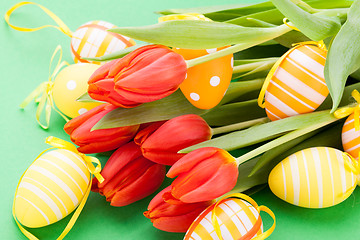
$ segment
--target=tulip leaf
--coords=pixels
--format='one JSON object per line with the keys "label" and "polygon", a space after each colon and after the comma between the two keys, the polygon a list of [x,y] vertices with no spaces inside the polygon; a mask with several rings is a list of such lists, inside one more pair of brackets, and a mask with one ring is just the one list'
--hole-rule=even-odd
{"label": "tulip leaf", "polygon": [[[290,0],[272,0],[273,3],[292,23],[297,28],[304,34],[311,39],[318,41],[322,40],[328,37],[335,35],[340,29],[341,25],[340,20],[336,17],[331,17],[319,15],[315,15],[305,10]],[[297,2],[302,2],[298,0]]]}
{"label": "tulip leaf", "polygon": [[360,0],[354,2],[349,11],[347,20],[339,32],[334,39],[328,53],[324,72],[326,83],[333,101],[332,111],[335,111],[340,102],[346,82],[348,76],[360,68],[360,37],[359,39],[360,31]]}
{"label": "tulip leaf", "polygon": [[132,108],[118,108],[105,115],[93,128],[92,130],[101,129],[113,128],[126,126],[144,123],[157,121],[166,120],[182,115],[187,114],[195,114],[200,115],[205,113],[209,111],[209,110],[198,109],[191,104],[183,95],[180,90],[178,90],[170,95],[162,99],[156,101],[145,103],[139,106]]}
{"label": "tulip leaf", "polygon": [[88,92],[86,92],[77,99],[76,100],[76,101],[83,102],[101,102],[105,103],[102,101],[96,100],[91,98],[88,94]]}
{"label": "tulip leaf", "polygon": [[244,27],[232,24],[209,21],[187,20],[175,20],[171,21],[167,21],[152,25],[140,27],[123,27],[110,29],[109,31],[121,34],[132,38],[151,43],[175,47],[193,49],[198,49],[213,48],[235,44],[243,44],[244,49],[267,41],[277,37],[291,30],[286,25],[270,28]]}
{"label": "tulip leaf", "polygon": [[148,45],[149,44],[139,44],[132,46],[109,54],[103,55],[105,56],[90,58],[83,58],[86,60],[95,61],[99,62],[108,61],[124,57],[125,56],[129,53],[141,47]]}

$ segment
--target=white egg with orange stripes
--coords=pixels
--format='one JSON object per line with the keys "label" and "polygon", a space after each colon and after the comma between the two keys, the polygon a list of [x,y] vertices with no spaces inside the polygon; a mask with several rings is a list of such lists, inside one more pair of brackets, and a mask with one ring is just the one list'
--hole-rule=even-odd
{"label": "white egg with orange stripes", "polygon": [[65,149],[55,149],[47,152],[34,161],[24,174],[18,186],[17,192],[15,197],[14,208],[15,215],[18,221],[24,226],[34,228],[46,226],[60,220],[68,215],[76,208],[83,198],[90,183],[90,173],[82,158],[73,152]]}
{"label": "white egg with orange stripes", "polygon": [[[112,53],[116,51],[124,49],[131,46],[135,45],[135,42],[131,39],[125,36],[107,31],[109,29],[117,27],[110,23],[103,21],[91,21],[80,26],[72,35],[71,42],[71,52],[75,63],[82,62],[92,62],[82,58],[89,58],[100,57],[104,55]],[[94,62],[92,63],[101,64],[98,62]]]}
{"label": "white egg with orange stripes", "polygon": [[295,47],[287,52],[285,57],[281,59],[279,65],[274,71],[265,93],[265,109],[268,117],[273,121],[295,115],[311,112],[318,108],[328,95],[328,89],[325,83],[324,74],[324,68],[327,52],[318,46],[312,45],[300,45]]}
{"label": "white egg with orange stripes", "polygon": [[355,115],[353,112],[346,120],[343,127],[342,132],[342,144],[345,152],[349,153],[353,158],[357,159],[359,158],[360,148],[360,130],[357,131],[355,128],[355,123],[354,119]]}
{"label": "white egg with orange stripes", "polygon": [[[258,211],[248,202],[237,198],[229,198],[221,201],[216,208],[216,214],[221,233],[223,239],[230,240],[236,240],[246,236],[250,239],[262,233],[263,231],[263,226],[261,218]],[[183,240],[215,240],[219,239],[215,231],[214,224],[211,219],[213,210],[215,205],[213,204],[202,212],[194,221],[188,230]]]}
{"label": "white egg with orange stripes", "polygon": [[323,208],[333,206],[345,200],[353,191],[357,184],[357,175],[352,171],[350,166],[356,162],[341,151],[334,148],[326,147],[315,147],[299,151],[286,158],[277,165],[271,172],[268,179],[269,186],[272,192],[277,196],[287,202],[301,207],[310,208]]}

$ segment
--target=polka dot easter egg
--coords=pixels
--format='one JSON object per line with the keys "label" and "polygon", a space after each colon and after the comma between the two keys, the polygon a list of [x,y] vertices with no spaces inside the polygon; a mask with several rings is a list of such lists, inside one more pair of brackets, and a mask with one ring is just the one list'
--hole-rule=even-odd
{"label": "polka dot easter egg", "polygon": [[293,154],[281,161],[271,172],[268,179],[270,189],[278,197],[287,202],[301,207],[310,208],[324,208],[336,205],[345,200],[353,191],[357,184],[357,177],[359,170],[358,162],[339,150],[328,147],[317,147],[306,149]]}
{"label": "polka dot easter egg", "polygon": [[18,186],[14,204],[15,215],[17,219],[22,225],[33,228],[43,227],[58,221],[70,214],[78,205],[81,201],[89,185],[90,178],[90,174],[82,158],[71,151],[63,149],[57,149],[48,152],[42,155],[32,163],[23,176]]}
{"label": "polka dot easter egg", "polygon": [[73,118],[101,104],[102,103],[96,102],[81,102],[76,100],[86,92],[87,92],[88,85],[87,82],[89,78],[92,74],[99,66],[99,65],[87,63],[81,63],[77,64],[74,64],[66,67],[59,72],[54,81],[54,84],[52,90],[53,99],[55,104],[60,111],[69,117]]}
{"label": "polka dot easter egg", "polygon": [[265,87],[266,88],[265,97],[265,104],[259,103],[260,106],[265,107],[267,115],[273,121],[295,115],[311,112],[318,108],[325,99],[329,92],[324,80],[324,68],[327,51],[316,45],[308,45],[300,44],[287,52],[273,67],[268,75],[261,93],[258,100],[262,101],[262,95]]}
{"label": "polka dot easter egg", "polygon": [[[269,236],[275,228],[275,218],[271,210],[263,206],[258,207],[256,203],[249,197],[243,194],[234,194],[229,196],[230,198],[220,200],[203,211],[194,221],[188,230],[183,240],[209,240],[224,239],[228,240],[251,239],[257,236]],[[267,231],[263,234],[263,224],[259,213],[263,210],[273,217],[274,221],[274,225]],[[239,198],[247,199],[245,200],[241,199]],[[231,196],[236,196],[236,198]]]}

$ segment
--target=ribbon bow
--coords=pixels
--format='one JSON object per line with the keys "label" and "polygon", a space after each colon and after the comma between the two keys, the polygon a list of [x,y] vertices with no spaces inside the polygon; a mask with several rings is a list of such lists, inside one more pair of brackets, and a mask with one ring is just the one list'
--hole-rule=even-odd
{"label": "ribbon bow", "polygon": [[[244,194],[238,193],[233,193],[235,194],[230,194],[222,198],[218,201],[216,203],[212,211],[211,221],[212,221],[215,231],[217,235],[220,240],[223,240],[219,224],[217,219],[217,215],[216,210],[218,209],[218,205],[222,203],[224,199],[233,198],[237,198],[242,199],[250,203],[256,210],[259,214],[259,216],[256,222],[249,232],[248,232],[240,238],[237,240],[244,240],[248,239],[261,240],[265,239],[271,235],[274,230],[276,225],[276,221],[274,213],[268,208],[265,206],[258,206],[256,202],[250,197]],[[261,227],[262,221],[260,215],[261,210],[269,214],[273,219],[273,224],[271,228],[261,234],[260,234],[255,237],[254,237]]]}
{"label": "ribbon bow", "polygon": [[[48,129],[50,121],[51,109],[53,109],[68,122],[70,120],[58,110],[55,107],[52,94],[52,89],[54,84],[53,81],[55,77],[61,69],[66,66],[70,64],[65,61],[61,61],[62,57],[62,49],[60,45],[58,45],[55,50],[50,60],[49,73],[48,81],[40,84],[34,91],[30,93],[20,105],[20,108],[25,108],[33,99],[38,105],[36,112],[36,119],[39,125],[44,129]],[[51,74],[51,68],[54,58],[59,51],[60,55],[56,66],[53,72]],[[42,113],[45,108],[45,124],[41,123],[40,118]]]}
{"label": "ribbon bow", "polygon": [[354,122],[355,130],[358,131],[360,130],[360,118],[359,120],[360,114],[360,94],[356,89],[354,90],[353,90],[351,94],[354,99],[356,100],[357,104],[354,106],[349,106],[341,108],[335,111],[334,114],[335,117],[340,119],[348,116],[354,113]]}

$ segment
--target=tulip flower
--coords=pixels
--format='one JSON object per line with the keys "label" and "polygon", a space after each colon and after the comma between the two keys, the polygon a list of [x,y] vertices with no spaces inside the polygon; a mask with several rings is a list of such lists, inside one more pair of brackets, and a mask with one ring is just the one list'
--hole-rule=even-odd
{"label": "tulip flower", "polygon": [[180,153],[176,153],[180,150],[193,145],[210,139],[212,135],[212,131],[206,122],[200,116],[193,114],[187,114],[189,115],[184,115],[173,118],[164,123],[156,129],[159,124],[150,126],[138,132],[135,137],[134,141],[140,145],[142,150],[143,156],[154,162],[167,165],[172,165],[186,154]]}
{"label": "tulip flower", "polygon": [[72,142],[79,146],[78,151],[85,153],[95,153],[108,151],[113,150],[128,142],[133,138],[137,131],[140,125],[113,128],[105,129],[100,129],[91,131],[92,127],[103,117],[108,113],[117,108],[109,104],[103,104],[88,111],[71,120],[65,124],[64,128],[65,132],[69,134]]}
{"label": "tulip flower", "polygon": [[126,108],[136,106],[142,103],[154,101],[167,96],[176,91],[185,78],[187,70],[187,66],[185,61],[181,55],[174,52],[170,49],[161,45],[149,45],[138,48],[123,58],[114,60],[104,65],[94,72],[88,81],[89,85],[88,90],[89,95],[94,99],[105,101],[117,106]]}
{"label": "tulip flower", "polygon": [[94,179],[94,184],[92,190],[98,192],[106,197],[106,200],[109,201],[111,206],[125,206],[141,199],[151,194],[157,190],[164,180],[166,171],[165,166],[158,164],[148,160],[142,156],[140,148],[133,142],[129,142],[118,149],[113,153],[105,165],[101,173],[105,180],[101,183]]}
{"label": "tulip flower", "polygon": [[203,147],[195,150],[187,154],[176,162],[168,171],[167,176],[171,178],[177,177],[172,183],[171,194],[164,195],[165,201],[169,199],[170,201],[172,197],[178,199],[183,202],[190,203],[215,199],[230,191],[236,184],[238,175],[238,165],[236,159],[223,149],[212,147]]}
{"label": "tulip flower", "polygon": [[171,185],[157,194],[150,202],[148,207],[148,211],[144,212],[145,217],[149,218],[153,224],[153,226],[161,230],[169,232],[186,232],[192,223],[200,213],[213,203],[213,201],[200,202],[194,203],[184,203],[179,201],[179,203],[175,205],[167,203],[162,199],[163,194],[171,191]]}

